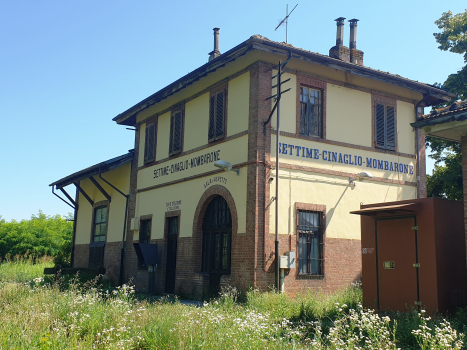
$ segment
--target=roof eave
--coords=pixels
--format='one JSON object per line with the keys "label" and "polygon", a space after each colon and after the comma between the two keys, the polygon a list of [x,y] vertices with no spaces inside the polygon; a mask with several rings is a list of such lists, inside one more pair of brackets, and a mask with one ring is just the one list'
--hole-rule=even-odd
{"label": "roof eave", "polygon": [[287,55],[292,52],[293,58],[300,59],[323,65],[367,78],[384,82],[400,86],[423,94],[425,105],[430,106],[448,101],[456,95],[435,87],[391,74],[351,63],[349,63],[327,56],[263,39],[257,36],[252,37],[228,51],[191,72],[155,93],[113,118],[119,124],[133,126],[136,124],[136,116],[139,112],[160,101],[168,97],[210,73],[213,72],[247,53],[249,50],[256,49],[266,51],[277,54]]}
{"label": "roof eave", "polygon": [[76,172],[65,177],[50,184],[49,186],[54,186],[58,189],[65,187],[71,184],[101,173],[107,172],[117,168],[129,162],[133,159],[134,155],[134,150],[130,150],[129,152],[125,154],[99,163],[89,167]]}

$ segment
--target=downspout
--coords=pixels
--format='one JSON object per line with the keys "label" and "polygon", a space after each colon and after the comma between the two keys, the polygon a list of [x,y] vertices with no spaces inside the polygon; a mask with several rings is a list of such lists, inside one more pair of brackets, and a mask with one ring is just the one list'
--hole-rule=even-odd
{"label": "downspout", "polygon": [[121,253],[120,268],[119,285],[122,285],[123,283],[124,260],[125,242],[126,232],[128,207],[129,197],[130,196],[125,194],[101,176],[101,169],[99,166],[99,178],[102,180],[122,195],[126,198],[126,203],[124,221],[123,230],[123,234],[121,244]]}
{"label": "downspout", "polygon": [[[420,147],[419,142],[420,132],[419,128],[415,128],[416,138],[416,149],[417,163],[416,167],[417,179],[417,199],[421,198],[421,191],[420,186],[421,182],[420,169]],[[418,120],[418,109],[425,99],[426,96],[423,96],[423,99],[418,102],[415,107],[415,122],[419,121]]]}
{"label": "downspout", "polygon": [[74,267],[75,244],[76,234],[76,229],[78,213],[78,207],[79,209],[78,202],[79,192],[78,188],[76,188],[75,201],[76,204],[74,212],[73,232],[72,233],[72,247],[71,254],[70,267]]}

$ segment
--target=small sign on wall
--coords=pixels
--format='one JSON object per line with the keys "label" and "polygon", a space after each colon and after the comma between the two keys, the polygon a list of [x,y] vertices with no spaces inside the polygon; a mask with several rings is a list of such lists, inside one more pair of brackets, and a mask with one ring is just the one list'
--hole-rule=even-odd
{"label": "small sign on wall", "polygon": [[386,269],[395,269],[395,262],[393,261],[386,261],[384,262],[383,263],[383,268]]}
{"label": "small sign on wall", "polygon": [[374,248],[362,248],[362,254],[372,254],[374,250]]}
{"label": "small sign on wall", "polygon": [[182,202],[181,200],[176,200],[178,201],[167,202],[166,205],[166,211],[171,211],[180,210],[180,209]]}

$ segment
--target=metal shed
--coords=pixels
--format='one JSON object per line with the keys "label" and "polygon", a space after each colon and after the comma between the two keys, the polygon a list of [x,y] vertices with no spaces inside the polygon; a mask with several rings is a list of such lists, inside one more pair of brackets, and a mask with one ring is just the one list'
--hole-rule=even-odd
{"label": "metal shed", "polygon": [[464,220],[463,203],[439,198],[425,198],[395,202],[361,205],[361,209],[350,213],[361,215],[363,307],[384,311],[409,311],[422,308],[429,314],[438,311],[444,313],[465,303],[466,280],[466,241],[464,231]]}

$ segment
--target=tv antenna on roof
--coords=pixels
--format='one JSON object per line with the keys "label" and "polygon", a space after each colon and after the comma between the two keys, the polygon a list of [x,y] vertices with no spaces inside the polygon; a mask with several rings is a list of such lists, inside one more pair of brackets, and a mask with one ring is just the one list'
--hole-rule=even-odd
{"label": "tv antenna on roof", "polygon": [[275,29],[275,32],[285,21],[286,33],[286,44],[288,41],[288,18],[290,15],[298,5],[299,4],[295,5],[295,6],[289,14],[288,9],[288,3],[286,6],[286,14],[285,18],[281,21]]}

